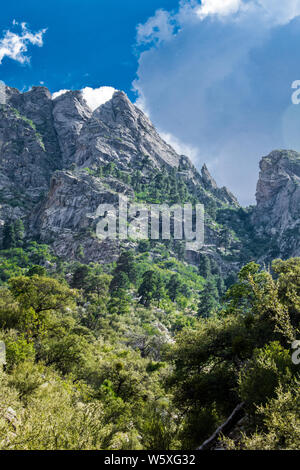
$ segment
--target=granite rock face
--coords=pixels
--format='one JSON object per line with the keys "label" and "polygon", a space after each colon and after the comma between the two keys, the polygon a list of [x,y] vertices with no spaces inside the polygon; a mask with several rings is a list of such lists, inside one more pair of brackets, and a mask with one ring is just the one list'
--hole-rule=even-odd
{"label": "granite rock face", "polygon": [[[236,198],[227,188],[219,188],[205,165],[199,173],[187,156],[176,154],[174,149],[163,140],[147,117],[133,104],[123,92],[115,92],[111,99],[93,111],[86,103],[80,91],[69,91],[54,99],[45,87],[36,87],[26,93],[6,87],[6,104],[0,106],[0,232],[5,221],[22,218],[25,224],[27,236],[51,245],[57,254],[70,259],[82,259],[86,261],[111,261],[118,253],[119,245],[117,241],[100,241],[95,235],[96,219],[94,215],[99,204],[110,204],[117,208],[119,195],[126,195],[131,202],[136,198],[131,186],[114,177],[101,174],[103,168],[111,163],[126,176],[138,173],[142,184],[148,184],[156,173],[166,172],[184,182],[189,192],[214,213],[218,209],[237,211],[241,209]],[[285,256],[299,254],[299,179],[300,175],[299,154],[292,152],[277,151],[262,160],[260,177],[257,192],[257,207],[253,210],[251,222],[258,237],[271,239],[277,241],[277,254]],[[219,250],[213,247],[228,237],[212,219],[208,219],[206,242],[211,245],[210,252]],[[188,253],[193,262],[197,262],[197,254]],[[233,247],[239,249],[233,237]],[[222,254],[222,246],[218,256]]]}
{"label": "granite rock face", "polygon": [[61,150],[55,128],[55,122],[53,112],[53,106],[51,94],[47,88],[43,87],[34,87],[28,93],[20,93],[16,90],[11,91],[7,100],[7,103],[19,113],[20,117],[27,118],[36,131],[45,153],[48,159],[51,170],[61,167]]}
{"label": "granite rock face", "polygon": [[134,196],[132,189],[119,181],[111,178],[101,179],[88,175],[83,171],[78,170],[73,172],[67,171],[56,171],[51,179],[48,195],[37,208],[31,220],[31,227],[32,235],[36,235],[41,242],[52,245],[57,255],[71,259],[79,258],[84,261],[105,262],[111,262],[118,254],[119,242],[112,240],[101,241],[96,236],[96,224],[102,218],[97,216],[98,205],[111,205],[117,208],[120,194],[132,200]]}
{"label": "granite rock face", "polygon": [[261,160],[260,167],[260,174],[256,192],[257,204],[252,217],[253,223],[258,234],[269,240],[273,250],[278,253],[278,257],[287,257],[300,256],[300,154],[294,151],[276,150]]}
{"label": "granite rock face", "polygon": [[22,95],[17,90],[9,89],[8,100],[9,105],[0,105],[0,227],[3,226],[5,220],[26,217],[36,206],[40,200],[44,198],[48,190],[50,178],[53,172],[60,167],[60,150],[53,126],[52,107],[50,99],[43,90],[33,90],[27,94]]}
{"label": "granite rock face", "polygon": [[67,168],[75,162],[75,154],[78,149],[78,140],[83,126],[91,117],[92,113],[79,91],[70,91],[56,98],[52,103],[53,111],[54,128],[57,134],[60,148],[63,168]]}
{"label": "granite rock face", "polygon": [[6,87],[6,104],[0,107],[0,226],[9,220],[21,217],[25,223],[27,235],[52,245],[57,254],[75,258],[79,252],[87,260],[109,257],[118,246],[117,242],[110,243],[110,249],[101,250],[102,244],[95,236],[95,222],[88,215],[95,213],[99,204],[107,203],[117,206],[119,194],[125,194],[132,202],[135,196],[132,188],[116,179],[92,176],[109,163],[113,163],[115,167],[129,175],[138,170],[142,183],[147,183],[153,173],[161,170],[170,171],[175,170],[193,192],[201,190],[204,201],[213,201],[218,205],[226,204],[239,206],[236,200],[227,189],[219,189],[206,169],[200,175],[187,156],[179,155],[159,135],[147,117],[120,91],[114,93],[113,98],[92,112],[79,90],[67,92],[54,99],[45,87],[34,87],[30,92],[22,93],[15,89]]}
{"label": "granite rock face", "polygon": [[171,147],[162,140],[146,116],[136,107],[132,104],[123,92],[116,92],[111,100],[101,106],[93,112],[88,107],[79,91],[71,91],[60,96],[53,101],[53,112],[55,128],[58,136],[62,153],[64,166],[75,164],[80,167],[95,167],[101,164],[113,162],[121,169],[127,169],[129,165],[137,162],[146,155],[155,167],[159,168],[163,164],[167,164],[173,167],[178,167],[180,158]]}

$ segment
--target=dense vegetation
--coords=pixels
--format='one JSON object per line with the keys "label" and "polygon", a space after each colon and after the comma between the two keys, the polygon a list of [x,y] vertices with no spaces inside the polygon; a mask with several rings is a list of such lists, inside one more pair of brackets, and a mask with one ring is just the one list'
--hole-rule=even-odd
{"label": "dense vegetation", "polygon": [[194,449],[215,431],[239,403],[244,402],[245,415],[239,428],[220,445],[235,449],[295,449],[300,447],[299,397],[299,366],[293,364],[291,345],[299,336],[300,302],[300,259],[275,260],[269,273],[253,262],[244,267],[235,281],[223,280],[211,259],[202,254],[198,268],[170,256],[165,245],[141,242],[137,253],[123,252],[117,262],[110,265],[68,263],[53,256],[47,246],[23,240],[21,223],[5,227],[3,249],[0,254],[0,340],[5,342],[7,362],[0,374],[0,449]]}

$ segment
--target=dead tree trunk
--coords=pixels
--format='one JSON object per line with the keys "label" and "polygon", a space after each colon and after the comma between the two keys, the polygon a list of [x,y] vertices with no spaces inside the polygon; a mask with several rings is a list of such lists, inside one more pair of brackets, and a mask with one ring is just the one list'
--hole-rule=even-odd
{"label": "dead tree trunk", "polygon": [[201,446],[196,449],[198,450],[209,450],[214,444],[222,434],[225,435],[229,433],[238,422],[244,415],[244,403],[240,403],[234,410],[227,420],[215,431],[211,437],[204,442]]}

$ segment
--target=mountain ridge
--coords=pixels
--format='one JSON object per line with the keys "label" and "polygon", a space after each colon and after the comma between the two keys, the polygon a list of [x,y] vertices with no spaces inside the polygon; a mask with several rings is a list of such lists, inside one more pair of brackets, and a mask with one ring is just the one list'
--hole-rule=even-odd
{"label": "mountain ridge", "polygon": [[[28,236],[52,245],[56,253],[76,258],[76,254],[82,246],[86,261],[106,259],[118,254],[120,243],[106,243],[103,250],[101,244],[92,234],[94,229],[87,215],[95,211],[98,205],[104,203],[116,204],[116,192],[129,195],[130,201],[180,203],[188,202],[205,204],[206,212],[206,251],[224,269],[237,269],[235,265],[251,259],[259,259],[266,262],[275,257],[300,256],[300,248],[297,239],[299,232],[299,213],[297,209],[300,196],[298,187],[300,170],[300,161],[295,151],[275,151],[263,158],[257,189],[257,205],[251,208],[242,208],[233,194],[226,188],[219,188],[204,163],[200,173],[186,156],[177,154],[174,149],[161,138],[149,118],[131,102],[123,91],[116,91],[111,99],[93,111],[89,108],[80,91],[69,91],[53,99],[46,87],[36,87],[25,93],[6,87],[7,100],[0,110],[0,146],[1,198],[0,217],[2,227],[7,220],[19,218],[24,220]],[[187,261],[198,263],[199,253],[187,253]],[[278,213],[286,215],[277,218]]]}

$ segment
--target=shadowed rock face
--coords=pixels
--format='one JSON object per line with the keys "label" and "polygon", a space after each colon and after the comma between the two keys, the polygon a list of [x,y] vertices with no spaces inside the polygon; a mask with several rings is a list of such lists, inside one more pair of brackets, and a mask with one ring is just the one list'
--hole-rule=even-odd
{"label": "shadowed rock face", "polygon": [[262,159],[260,166],[260,174],[256,192],[257,204],[253,214],[253,222],[256,228],[257,232],[264,236],[270,237],[278,246],[278,255],[285,257],[290,256],[300,256],[300,154],[293,151],[277,150]]}
{"label": "shadowed rock face", "polygon": [[50,178],[54,171],[60,167],[60,150],[53,126],[52,105],[50,98],[43,93],[37,93],[33,90],[30,94],[21,94],[12,89],[8,99],[8,105],[0,105],[0,227],[8,218],[21,217],[26,217],[48,191]]}
{"label": "shadowed rock face", "polygon": [[53,104],[50,92],[46,87],[33,87],[30,91],[22,94],[16,91],[11,93],[7,103],[12,107],[18,111],[21,116],[25,117],[32,122],[36,131],[41,137],[45,153],[51,166],[52,171],[62,166],[61,157],[61,151],[55,128],[55,122],[53,112]]}

